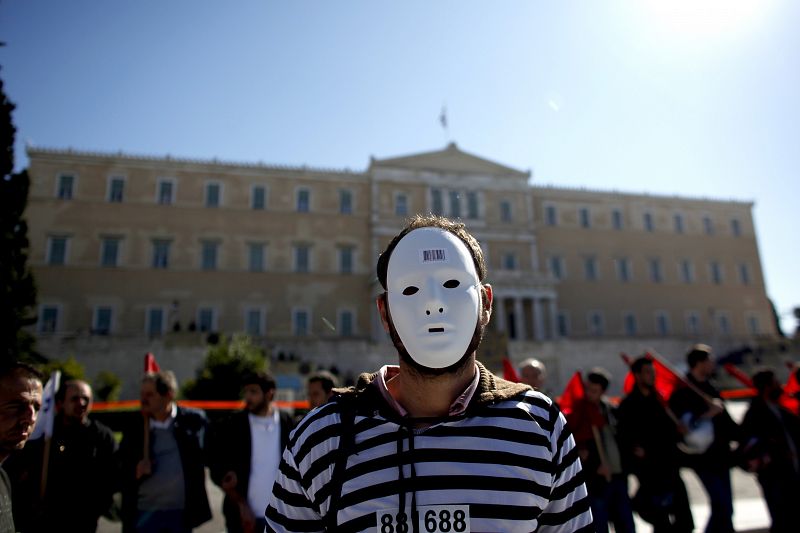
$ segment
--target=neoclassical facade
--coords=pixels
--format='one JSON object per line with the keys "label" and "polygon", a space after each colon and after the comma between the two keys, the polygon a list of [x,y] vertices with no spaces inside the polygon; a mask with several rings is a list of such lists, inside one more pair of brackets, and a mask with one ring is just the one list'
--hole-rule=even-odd
{"label": "neoclassical facade", "polygon": [[274,351],[312,360],[352,359],[357,364],[390,357],[392,352],[373,307],[379,289],[373,270],[379,253],[411,214],[431,212],[462,219],[484,248],[495,296],[492,332],[510,350],[567,340],[666,339],[709,342],[729,346],[775,336],[770,304],[766,295],[750,203],[539,186],[528,173],[470,154],[452,144],[441,150],[387,159],[372,159],[365,171],[251,164],[52,149],[29,148],[31,187],[27,212],[32,264],[39,290],[39,319],[35,330],[46,349],[63,351],[64,339],[129,343],[201,337],[209,333],[247,332]]}

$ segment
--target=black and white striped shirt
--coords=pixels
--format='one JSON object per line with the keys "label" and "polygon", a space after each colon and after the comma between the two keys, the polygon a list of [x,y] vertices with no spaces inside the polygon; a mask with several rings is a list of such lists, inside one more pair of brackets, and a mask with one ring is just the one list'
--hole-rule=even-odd
{"label": "black and white striped shirt", "polygon": [[[343,401],[333,401],[311,412],[293,432],[283,457],[266,515],[268,532],[315,532],[333,528],[328,515],[334,486],[341,484],[341,495],[337,506],[335,531],[375,531],[384,533],[439,532],[541,532],[564,533],[593,531],[591,514],[574,441],[566,426],[564,417],[549,398],[522,385],[500,380],[478,364],[481,375],[477,389],[464,415],[447,417],[423,429],[412,429],[391,410],[371,382],[374,376],[363,375],[354,390],[343,395]],[[332,479],[339,449],[348,442],[342,435],[342,410],[355,408],[355,420],[350,430],[355,442],[339,481]]]}

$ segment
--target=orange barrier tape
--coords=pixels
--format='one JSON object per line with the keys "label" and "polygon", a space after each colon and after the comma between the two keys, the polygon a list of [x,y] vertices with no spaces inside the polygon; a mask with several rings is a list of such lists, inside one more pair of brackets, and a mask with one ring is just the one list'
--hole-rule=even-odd
{"label": "orange barrier tape", "polygon": [[[244,401],[215,401],[179,400],[177,403],[182,406],[202,409],[207,410],[238,410],[244,407]],[[123,401],[101,402],[95,402],[93,405],[93,411],[100,412],[138,410],[140,407],[140,400],[121,400]],[[311,409],[307,400],[299,400],[297,401],[274,401],[273,404],[280,408],[289,409]]]}

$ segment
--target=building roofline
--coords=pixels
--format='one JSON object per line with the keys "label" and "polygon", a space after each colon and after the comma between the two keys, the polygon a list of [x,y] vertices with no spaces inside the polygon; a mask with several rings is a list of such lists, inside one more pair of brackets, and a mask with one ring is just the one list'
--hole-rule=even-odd
{"label": "building roofline", "polygon": [[588,188],[584,186],[569,186],[549,184],[530,184],[532,191],[538,189],[569,193],[579,192],[594,194],[619,195],[629,197],[639,197],[643,199],[670,199],[684,201],[703,202],[740,204],[752,207],[755,203],[753,199],[720,198],[701,196],[696,197],[674,194],[668,194],[652,193],[645,191],[621,191],[617,189],[608,189]]}

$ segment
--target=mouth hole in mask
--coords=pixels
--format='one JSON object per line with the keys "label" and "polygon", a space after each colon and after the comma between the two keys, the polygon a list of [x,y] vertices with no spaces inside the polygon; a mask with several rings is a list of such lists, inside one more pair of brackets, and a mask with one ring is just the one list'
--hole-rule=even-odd
{"label": "mouth hole in mask", "polygon": [[444,332],[444,328],[442,327],[437,327],[435,328],[429,328],[428,332],[429,331],[431,333],[442,333]]}

